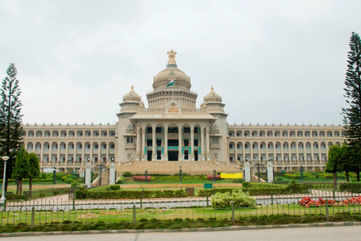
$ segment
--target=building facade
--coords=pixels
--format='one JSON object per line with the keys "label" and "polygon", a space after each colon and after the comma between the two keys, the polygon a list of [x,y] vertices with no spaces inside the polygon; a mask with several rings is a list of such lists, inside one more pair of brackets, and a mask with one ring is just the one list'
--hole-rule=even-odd
{"label": "building facade", "polygon": [[118,120],[115,124],[97,125],[68,125],[24,125],[25,134],[24,141],[26,150],[39,154],[42,169],[55,167],[61,171],[72,171],[83,173],[88,162],[93,166],[115,162],[118,173],[129,171],[136,173],[142,173],[146,170],[153,173],[177,173],[180,169],[188,173],[210,173],[214,171],[239,171],[245,161],[249,161],[253,167],[261,165],[261,170],[265,171],[267,161],[272,160],[276,171],[293,171],[302,167],[306,170],[323,170],[327,161],[328,148],[332,145],[344,143],[343,126],[279,125],[231,125],[227,123],[227,115],[224,110],[224,104],[221,97],[211,88],[209,94],[205,96],[200,107],[196,106],[197,94],[191,90],[191,78],[176,66],[175,51],[168,51],[168,63],[165,69],[158,73],[153,80],[153,91],[146,95],[148,104],[147,108],[132,86],[130,92],[125,95],[120,105],[120,110],[117,115]]}

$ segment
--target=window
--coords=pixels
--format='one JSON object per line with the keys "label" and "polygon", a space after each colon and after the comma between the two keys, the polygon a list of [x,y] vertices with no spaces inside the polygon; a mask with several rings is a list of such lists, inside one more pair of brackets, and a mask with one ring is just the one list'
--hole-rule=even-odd
{"label": "window", "polygon": [[133,137],[129,137],[129,135],[126,139],[127,144],[129,144],[133,143]]}

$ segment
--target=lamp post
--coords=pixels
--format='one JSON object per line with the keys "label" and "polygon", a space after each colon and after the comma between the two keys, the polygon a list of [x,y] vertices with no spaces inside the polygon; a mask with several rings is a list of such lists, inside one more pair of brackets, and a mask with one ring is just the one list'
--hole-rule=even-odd
{"label": "lamp post", "polygon": [[56,166],[54,166],[53,173],[53,184],[56,184]]}
{"label": "lamp post", "polygon": [[6,197],[5,194],[6,196],[5,192],[5,188],[6,172],[6,168],[7,160],[9,160],[9,157],[7,156],[3,156],[2,159],[4,162],[4,166],[3,181],[2,192],[2,196],[0,201],[4,204],[5,204]]}
{"label": "lamp post", "polygon": [[260,162],[258,159],[257,166],[257,172],[258,178],[257,179],[259,183],[260,181]]}

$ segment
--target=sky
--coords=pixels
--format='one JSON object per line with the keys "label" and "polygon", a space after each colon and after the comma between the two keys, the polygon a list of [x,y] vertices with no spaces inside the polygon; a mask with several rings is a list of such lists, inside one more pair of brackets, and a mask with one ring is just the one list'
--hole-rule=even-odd
{"label": "sky", "polygon": [[63,123],[116,123],[119,104],[132,85],[145,102],[145,94],[152,91],[153,77],[167,65],[167,51],[174,49],[177,53],[177,66],[191,77],[192,91],[198,93],[198,107],[212,85],[218,94],[222,96],[229,123],[276,124],[342,124],[342,111],[345,101],[343,96],[344,78],[349,40],[353,31],[361,34],[361,0],[333,1],[321,0],[299,1],[238,1],[201,1],[124,1],[68,0],[56,1],[0,0],[0,79],[4,78],[8,64],[15,63],[22,91],[23,123]]}

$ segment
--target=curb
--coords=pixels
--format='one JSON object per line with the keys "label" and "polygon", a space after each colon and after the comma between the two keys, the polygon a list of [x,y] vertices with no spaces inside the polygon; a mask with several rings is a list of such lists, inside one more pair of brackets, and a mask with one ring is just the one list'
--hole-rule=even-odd
{"label": "curb", "polygon": [[323,223],[318,223],[296,224],[272,225],[258,225],[240,226],[218,227],[213,228],[209,227],[199,228],[170,229],[143,229],[137,230],[133,229],[117,230],[101,230],[79,231],[63,231],[41,232],[30,232],[8,233],[0,233],[0,237],[14,237],[29,236],[62,235],[66,235],[71,234],[71,235],[94,234],[98,234],[121,233],[147,233],[176,232],[195,232],[228,231],[251,230],[270,229],[293,228],[318,227],[331,227],[354,226],[361,226],[361,222],[327,222]]}

